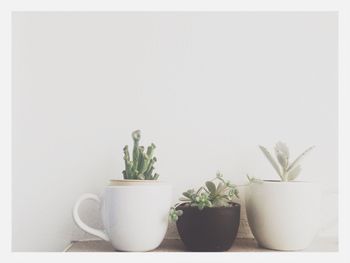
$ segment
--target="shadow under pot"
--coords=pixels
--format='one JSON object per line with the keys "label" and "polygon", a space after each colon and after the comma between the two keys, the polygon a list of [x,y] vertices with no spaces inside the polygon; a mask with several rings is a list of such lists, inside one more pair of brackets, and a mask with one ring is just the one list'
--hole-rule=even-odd
{"label": "shadow under pot", "polygon": [[231,248],[237,235],[240,221],[240,205],[237,203],[232,203],[232,205],[228,207],[213,207],[209,208],[207,207],[200,211],[197,207],[191,207],[187,205],[180,205],[176,210],[182,210],[183,214],[179,218],[176,223],[179,234],[187,250],[194,251],[210,252],[215,251],[225,251]]}

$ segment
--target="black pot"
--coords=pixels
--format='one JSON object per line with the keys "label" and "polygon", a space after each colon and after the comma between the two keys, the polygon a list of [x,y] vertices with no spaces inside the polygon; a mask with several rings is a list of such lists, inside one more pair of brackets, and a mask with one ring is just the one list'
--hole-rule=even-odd
{"label": "black pot", "polygon": [[179,218],[176,223],[179,234],[187,250],[194,251],[201,251],[205,252],[214,251],[226,251],[232,246],[238,231],[240,220],[240,205],[236,203],[232,203],[232,206],[228,207],[219,207],[209,208],[207,207],[200,211],[197,207],[192,207],[184,205],[177,207],[177,210],[182,210],[183,214]]}

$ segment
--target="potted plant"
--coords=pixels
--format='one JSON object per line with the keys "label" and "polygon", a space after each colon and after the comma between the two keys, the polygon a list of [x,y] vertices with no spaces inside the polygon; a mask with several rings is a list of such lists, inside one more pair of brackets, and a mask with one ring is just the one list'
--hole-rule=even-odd
{"label": "potted plant", "polygon": [[[131,157],[129,153],[128,146],[123,147],[124,155],[125,168],[122,173],[124,180],[111,180],[109,185],[105,187],[104,192],[101,198],[93,194],[85,194],[80,197],[76,203],[73,210],[73,216],[75,221],[80,228],[89,233],[112,243],[115,249],[121,251],[147,251],[152,250],[159,246],[164,238],[168,224],[168,213],[171,206],[171,186],[158,180],[159,176],[154,170],[154,165],[157,160],[154,155],[155,145],[152,143],[145,151],[145,147],[139,145],[141,134],[139,130],[132,132],[132,136],[134,143]],[[87,199],[91,199],[100,203],[102,219],[104,230],[95,229],[86,225],[80,218],[78,213],[78,209],[82,201]]]}
{"label": "potted plant", "polygon": [[316,183],[296,180],[301,171],[300,160],[315,147],[311,147],[306,150],[293,161],[290,161],[290,155],[288,147],[285,143],[279,142],[274,146],[275,158],[264,146],[259,146],[261,150],[279,176],[281,180],[261,180],[248,177],[250,183],[246,192],[246,198],[245,202],[248,221],[253,234],[259,245],[266,248],[277,250],[300,250],[305,248],[310,244],[317,232],[319,227],[320,193],[320,186]]}
{"label": "potted plant", "polygon": [[[191,251],[226,251],[232,246],[237,234],[240,221],[240,205],[233,200],[238,197],[238,191],[235,185],[223,178],[222,174],[218,173],[215,179],[205,182],[205,186],[200,187],[198,190],[191,189],[183,193],[183,197],[179,198],[180,202],[175,205],[170,211],[170,218],[176,222],[178,232],[186,248]],[[217,185],[213,181],[218,181]]]}

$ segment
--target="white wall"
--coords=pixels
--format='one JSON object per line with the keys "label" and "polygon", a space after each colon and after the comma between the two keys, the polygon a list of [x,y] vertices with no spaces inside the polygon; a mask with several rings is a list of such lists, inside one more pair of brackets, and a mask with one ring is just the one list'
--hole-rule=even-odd
{"label": "white wall", "polygon": [[[123,145],[132,143],[130,132],[138,128],[142,130],[142,143],[147,144],[153,142],[157,145],[156,154],[159,160],[156,167],[162,179],[174,184],[174,202],[183,190],[193,187],[214,176],[219,168],[227,178],[237,183],[245,183],[245,174],[268,179],[278,178],[256,145],[272,146],[278,140],[287,141],[294,156],[310,145],[317,145],[316,149],[305,159],[300,179],[322,181],[327,192],[337,193],[337,14],[333,12],[323,13],[277,13],[247,12],[229,13],[73,13],[13,13],[13,251],[60,251],[72,240],[88,237],[74,225],[71,216],[71,207],[78,196],[84,192],[99,193],[110,178],[120,178],[123,169],[122,152]],[[95,205],[86,204],[83,209],[84,219],[94,225],[100,225]],[[337,195],[326,194],[324,202],[327,206],[327,214],[337,216]],[[323,235],[337,235],[337,226],[334,222]]]}

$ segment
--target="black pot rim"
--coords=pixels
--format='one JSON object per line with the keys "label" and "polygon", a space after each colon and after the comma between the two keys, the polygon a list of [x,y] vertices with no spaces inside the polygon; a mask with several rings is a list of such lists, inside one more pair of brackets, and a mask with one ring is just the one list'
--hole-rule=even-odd
{"label": "black pot rim", "polygon": [[[231,206],[223,207],[225,206],[217,207],[206,207],[203,209],[213,210],[217,210],[232,209],[238,207],[240,207],[240,204],[235,202],[230,202]],[[181,210],[186,209],[191,210],[189,209],[194,209],[199,210],[198,207],[196,207],[188,206],[186,202],[185,204],[182,204],[177,207],[176,208],[176,209],[180,209],[181,207]]]}

